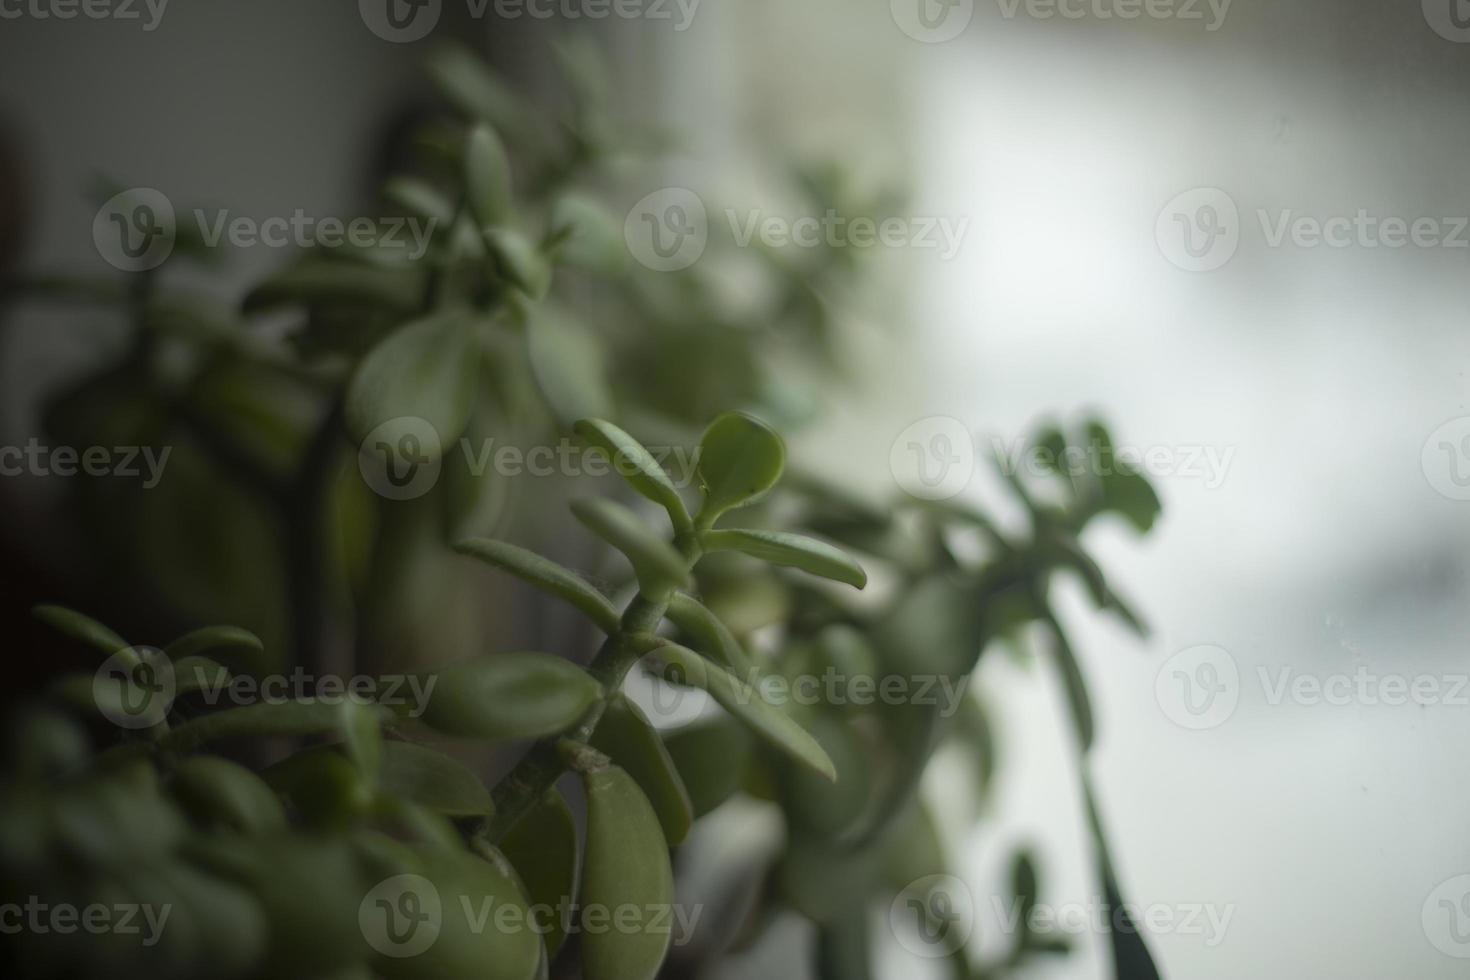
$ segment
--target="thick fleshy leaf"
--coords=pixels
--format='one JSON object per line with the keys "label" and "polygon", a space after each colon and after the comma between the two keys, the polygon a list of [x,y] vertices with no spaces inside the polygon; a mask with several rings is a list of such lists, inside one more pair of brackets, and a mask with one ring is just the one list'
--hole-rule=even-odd
{"label": "thick fleshy leaf", "polygon": [[223,827],[237,833],[260,834],[285,829],[286,823],[285,812],[273,791],[255,773],[236,763],[217,756],[200,755],[183,760],[175,770],[172,787],[173,795],[196,822],[212,827]]}
{"label": "thick fleshy leaf", "polygon": [[570,603],[590,618],[606,633],[616,632],[620,624],[620,616],[609,600],[600,592],[576,573],[529,550],[504,542],[491,539],[471,539],[457,543],[456,550],[462,554],[482,560]]}
{"label": "thick fleshy leaf", "polygon": [[834,763],[837,776],[835,783],[815,776],[806,767],[787,767],[781,778],[782,795],[793,823],[813,833],[829,838],[835,838],[852,828],[863,815],[871,787],[872,759],[856,731],[839,718],[821,712],[813,712],[805,719],[811,733]]}
{"label": "thick fleshy leaf", "polygon": [[665,616],[695,641],[696,648],[715,659],[738,674],[747,675],[754,664],[739,641],[721,619],[694,597],[682,592],[677,592],[671,597]]}
{"label": "thick fleshy leaf", "polygon": [[[187,750],[205,742],[237,737],[296,736],[326,733],[339,730],[341,719],[341,703],[335,699],[330,701],[303,699],[294,701],[266,702],[224,710],[190,720],[160,737],[159,742],[166,749]],[[387,709],[375,708],[378,718],[385,721],[388,717]]]}
{"label": "thick fleshy leaf", "polygon": [[511,170],[505,146],[490,125],[480,124],[471,131],[467,140],[465,152],[466,186],[467,201],[471,211],[482,228],[501,225],[510,213],[512,205]]}
{"label": "thick fleshy leaf", "polygon": [[732,717],[727,715],[698,721],[668,733],[664,737],[665,745],[689,795],[696,820],[712,811],[736,793],[741,787],[750,755],[751,737],[743,726]]}
{"label": "thick fleshy leaf", "polygon": [[602,694],[601,685],[581,667],[546,653],[520,652],[479,656],[438,671],[434,694],[429,698],[421,720],[439,731],[460,736],[496,739],[532,738],[557,734],[573,726]]}
{"label": "thick fleshy leaf", "polygon": [[837,776],[833,763],[819,743],[793,719],[779,708],[763,699],[759,691],[716,664],[681,646],[671,644],[660,647],[648,656],[664,679],[694,686],[706,691],[725,709],[771,745],[830,780],[836,780]]}
{"label": "thick fleshy leaf", "polygon": [[164,649],[165,655],[174,662],[208,652],[214,656],[235,656],[247,663],[257,663],[265,648],[260,638],[250,631],[234,626],[210,626],[191,631],[168,644]]}
{"label": "thick fleshy leaf", "polygon": [[672,932],[647,928],[629,930],[603,928],[609,914],[632,907],[650,915],[672,906],[675,896],[667,845],[652,807],[631,776],[615,765],[582,774],[588,803],[586,856],[581,904],[586,928],[582,941],[583,976],[588,980],[654,980],[671,943]]}
{"label": "thick fleshy leaf", "polygon": [[430,80],[441,96],[464,115],[472,119],[485,120],[502,127],[517,114],[518,99],[491,71],[483,60],[461,44],[447,44],[435,49],[426,60],[425,69]]}
{"label": "thick fleshy leaf", "polygon": [[439,458],[463,432],[473,403],[478,366],[474,351],[472,315],[462,311],[436,314],[395,329],[364,357],[354,374],[346,396],[346,418],[354,438],[359,442],[369,437],[387,447],[387,451],[415,461]]}
{"label": "thick fleshy leaf", "polygon": [[665,508],[676,530],[681,530],[691,526],[691,520],[674,484],[662,467],[641,443],[619,427],[600,419],[583,419],[575,424],[575,432],[589,443],[605,453],[618,473],[626,479],[640,494]]}
{"label": "thick fleshy leaf", "polygon": [[854,560],[835,547],[819,540],[792,533],[762,530],[718,530],[705,533],[702,540],[708,551],[734,550],[774,564],[797,568],[812,574],[842,582],[860,589],[866,585],[866,573]]}
{"label": "thick fleshy leaf", "polygon": [[491,794],[478,777],[459,761],[434,749],[401,741],[385,741],[382,747],[380,789],[438,813],[453,817],[490,816],[494,811]]}
{"label": "thick fleshy leaf", "polygon": [[605,356],[600,339],[563,311],[543,303],[536,306],[527,317],[527,352],[536,384],[553,415],[561,422],[569,425],[584,417],[605,417],[613,414],[613,399],[606,380]]}
{"label": "thick fleshy leaf", "polygon": [[534,299],[542,299],[551,285],[552,271],[550,263],[531,240],[515,229],[502,227],[482,229],[486,248],[493,258],[498,275]]}
{"label": "thick fleshy leaf", "polygon": [[785,464],[785,446],[779,435],[766,424],[745,413],[731,412],[718,417],[703,434],[699,449],[698,470],[706,500],[705,509],[712,517],[749,502],[767,491],[778,481]]}
{"label": "thick fleshy leaf", "polygon": [[663,592],[683,584],[688,577],[687,562],[672,545],[654,532],[628,508],[604,497],[574,501],[571,505],[572,512],[580,522],[627,557],[634,569],[642,588],[649,592]]}
{"label": "thick fleshy leaf", "polygon": [[364,779],[370,783],[377,781],[383,762],[383,745],[378,707],[348,698],[340,704],[341,718],[340,725],[344,743],[349,757],[358,768]]}
{"label": "thick fleshy leaf", "polygon": [[559,792],[553,788],[523,817],[512,826],[501,841],[500,848],[522,880],[536,914],[546,918],[538,924],[546,930],[544,937],[548,954],[554,956],[565,940],[576,890],[578,843],[577,829],[569,807]]}
{"label": "thick fleshy leaf", "polygon": [[574,192],[560,199],[553,209],[552,230],[557,242],[556,253],[559,260],[569,265],[605,276],[617,276],[629,266],[621,216],[617,218],[595,198]]}
{"label": "thick fleshy leaf", "polygon": [[173,665],[175,696],[196,691],[206,691],[211,698],[217,696],[217,692],[223,692],[232,679],[232,675],[229,670],[211,658],[200,656],[189,656],[178,659]]}
{"label": "thick fleshy leaf", "polygon": [[692,803],[659,733],[635,705],[620,695],[611,699],[590,743],[627,771],[644,791],[657,814],[666,839],[670,845],[677,845],[685,839],[693,820]]}
{"label": "thick fleshy leaf", "polygon": [[421,270],[412,267],[386,268],[343,262],[313,261],[285,270],[257,285],[245,298],[242,308],[246,314],[266,312],[283,306],[300,305],[313,306],[330,304],[406,315],[417,308],[422,298],[424,278]]}
{"label": "thick fleshy leaf", "polygon": [[382,195],[386,201],[415,217],[431,222],[435,227],[447,229],[455,219],[455,207],[446,195],[431,184],[420,178],[400,175],[389,178],[383,186]]}
{"label": "thick fleshy leaf", "polygon": [[128,648],[129,644],[114,631],[97,621],[79,612],[57,605],[41,605],[34,608],[33,615],[52,628],[97,650],[107,656]]}

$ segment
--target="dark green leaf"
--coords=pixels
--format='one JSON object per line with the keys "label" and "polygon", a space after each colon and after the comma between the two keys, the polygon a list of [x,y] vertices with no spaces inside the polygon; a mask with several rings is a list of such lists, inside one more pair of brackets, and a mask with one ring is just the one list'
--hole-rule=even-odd
{"label": "dark green leaf", "polygon": [[504,144],[490,126],[482,124],[471,130],[467,142],[465,156],[467,201],[472,212],[482,228],[501,225],[510,214],[513,202],[510,165]]}
{"label": "dark green leaf", "polygon": [[457,543],[456,550],[463,554],[482,560],[570,603],[585,614],[605,632],[611,634],[620,628],[620,616],[609,600],[576,573],[533,552],[508,543],[490,539],[472,539]]}
{"label": "dark green leaf", "polygon": [[472,406],[478,374],[478,360],[474,355],[473,317],[468,313],[452,312],[433,315],[394,330],[363,358],[353,376],[346,397],[346,419],[357,442],[370,438],[415,459],[432,460],[447,452],[463,432]]}
{"label": "dark green leaf", "polygon": [[678,845],[686,838],[693,819],[691,801],[659,733],[636,706],[618,694],[610,700],[594,734],[592,745],[626,770],[642,788],[658,816],[669,845]]}
{"label": "dark green leaf", "polygon": [[842,582],[860,589],[866,585],[866,573],[854,560],[830,544],[811,538],[784,532],[760,530],[716,530],[705,533],[702,540],[708,551],[734,550],[773,564],[797,568],[812,574]]}
{"label": "dark green leaf", "polygon": [[628,508],[604,497],[574,501],[571,505],[572,512],[581,523],[619,551],[629,560],[644,591],[652,593],[661,593],[683,584],[688,577],[688,563],[672,545],[657,535]]}
{"label": "dark green leaf", "polygon": [[495,811],[489,791],[475,774],[457,760],[436,750],[402,741],[385,741],[383,745],[380,789],[438,813],[453,817],[488,816]]}
{"label": "dark green leaf", "polygon": [[58,605],[39,605],[32,610],[34,616],[54,629],[93,648],[108,656],[128,648],[129,644],[111,629],[86,615]]}
{"label": "dark green leaf", "polygon": [[691,520],[677,490],[664,470],[643,445],[626,432],[613,424],[599,419],[583,419],[575,424],[575,432],[591,445],[603,451],[615,468],[640,494],[665,508],[676,530],[682,530],[691,526]]}
{"label": "dark green leaf", "polygon": [[706,500],[705,507],[710,520],[727,510],[747,503],[769,490],[778,481],[785,464],[785,446],[778,434],[764,423],[747,414],[732,411],[717,418],[704,433],[699,448],[698,470]]}
{"label": "dark green leaf", "polygon": [[553,735],[572,727],[591,705],[602,696],[602,687],[585,670],[567,661],[544,653],[522,652],[479,656],[438,671],[436,684],[421,718],[425,723],[440,731],[461,736],[495,739],[514,739]]}
{"label": "dark green leaf", "polygon": [[818,742],[796,722],[779,708],[767,702],[755,688],[687,648],[671,644],[660,647],[650,655],[650,660],[665,679],[694,686],[706,691],[725,709],[771,745],[830,780],[835,781],[837,774],[832,761]]}

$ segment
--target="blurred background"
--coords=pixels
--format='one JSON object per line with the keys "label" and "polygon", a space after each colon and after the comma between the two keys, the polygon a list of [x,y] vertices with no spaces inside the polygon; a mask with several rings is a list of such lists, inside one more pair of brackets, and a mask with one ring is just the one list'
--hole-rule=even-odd
{"label": "blurred background", "polygon": [[[718,202],[740,202],[738,217],[794,215],[774,161],[839,160],[871,187],[902,187],[907,230],[949,227],[955,246],[879,245],[863,290],[832,298],[853,368],[821,393],[821,418],[792,442],[875,493],[906,485],[906,443],[961,467],[955,491],[1005,511],[984,458],[1040,420],[1104,412],[1119,445],[1136,451],[1164,502],[1164,519],[1143,543],[1108,525],[1088,533],[1094,551],[1154,628],[1147,641],[1083,613],[1081,588],[1062,594],[1100,719],[1093,778],[1129,897],[1142,906],[1228,908],[1222,937],[1164,929],[1149,938],[1165,976],[1461,977],[1469,909],[1441,922],[1436,888],[1470,869],[1470,690],[1458,689],[1467,668],[1466,542],[1470,337],[1461,324],[1470,205],[1461,170],[1470,144],[1470,29],[1461,0],[1131,3],[1126,0],[689,0],[660,6],[669,17],[512,16],[445,0],[431,36],[398,44],[373,31],[367,3],[194,0],[134,20],[38,17],[15,4],[0,19],[0,254],[9,272],[108,271],[91,238],[96,205],[83,193],[99,176],[252,215],[359,214],[382,175],[385,137],[423,90],[417,67],[426,44],[455,36],[487,51],[500,71],[532,88],[548,84],[549,42],[571,30],[591,34],[608,55],[624,117],[678,132],[678,152],[632,185],[689,188],[708,204],[711,225],[727,220]],[[979,893],[1004,873],[996,840],[1040,847],[1049,901],[1086,903],[1093,894],[1059,688],[1012,657],[987,657],[980,676],[1004,746],[996,794],[980,827],[947,825]],[[30,603],[55,595],[108,596],[111,586],[62,508],[60,480],[7,476],[0,484],[5,621],[21,623]],[[7,317],[0,355],[0,443],[19,446],[38,431],[42,396],[107,354],[117,334],[107,320],[30,308]],[[1381,695],[1386,676],[1435,686],[1426,700],[1278,694],[1295,677],[1349,677]],[[228,298],[288,257],[263,248],[241,250],[199,285]],[[1036,966],[1036,976],[1107,977],[1099,936],[1083,933],[1077,956]],[[788,976],[779,946],[736,958],[720,976]],[[1179,674],[1216,684],[1227,705],[1203,716],[1184,705]],[[941,806],[961,775],[941,757],[925,789]]]}

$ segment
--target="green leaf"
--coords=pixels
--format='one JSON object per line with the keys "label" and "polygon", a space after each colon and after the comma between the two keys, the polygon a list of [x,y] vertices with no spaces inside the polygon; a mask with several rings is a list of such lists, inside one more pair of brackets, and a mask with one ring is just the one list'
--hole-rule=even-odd
{"label": "green leaf", "polygon": [[264,651],[264,646],[260,638],[250,631],[235,626],[213,626],[198,629],[185,634],[167,645],[164,650],[165,655],[177,665],[178,661],[207,652],[237,656],[247,663],[257,664]]}
{"label": "green leaf", "polygon": [[820,744],[796,722],[779,708],[763,699],[759,691],[719,666],[706,660],[691,650],[674,644],[662,646],[648,656],[664,679],[694,686],[706,691],[724,708],[767,742],[832,781],[837,778],[834,764]]}
{"label": "green leaf", "polygon": [[381,790],[450,817],[490,816],[494,811],[494,805],[489,791],[475,774],[457,760],[436,750],[403,741],[385,741],[382,746]]}
{"label": "green leaf", "polygon": [[588,195],[572,193],[561,198],[553,208],[551,228],[557,257],[568,265],[608,277],[618,276],[628,268],[628,255],[623,233],[622,220],[613,216],[599,201]]}
{"label": "green leaf", "polygon": [[33,610],[33,615],[39,620],[61,633],[92,647],[108,656],[131,647],[128,643],[110,628],[83,614],[59,605],[38,605]]}
{"label": "green leaf", "polygon": [[591,744],[628,772],[645,792],[657,815],[669,845],[677,845],[685,839],[693,820],[691,801],[659,733],[636,706],[620,694],[610,700],[594,734]]}
{"label": "green leaf", "polygon": [[652,929],[608,929],[598,926],[592,916],[627,908],[650,910],[671,908],[675,895],[667,844],[654,811],[635,781],[617,765],[582,773],[587,799],[587,834],[582,906],[586,928],[582,940],[583,976],[588,980],[655,980],[672,938],[671,932]]}
{"label": "green leaf", "polygon": [[778,434],[766,424],[747,414],[732,412],[719,416],[704,433],[699,448],[698,470],[705,496],[705,510],[711,520],[727,510],[748,503],[770,489],[778,481],[785,464],[785,446]]}
{"label": "green leaf", "polygon": [[842,582],[860,589],[866,585],[866,573],[854,560],[835,547],[819,540],[791,533],[761,530],[714,530],[706,533],[701,540],[708,551],[734,550],[773,564],[797,568],[818,576]]}
{"label": "green leaf", "polygon": [[629,509],[613,501],[602,498],[572,501],[571,510],[581,523],[622,553],[632,565],[643,590],[655,594],[683,584],[688,577],[687,562],[674,547],[656,534]]}
{"label": "green leaf", "polygon": [[675,486],[664,470],[643,445],[622,429],[609,422],[598,419],[583,419],[575,424],[575,432],[591,445],[603,451],[615,468],[640,494],[665,508],[677,532],[692,527],[692,522]]}
{"label": "green leaf", "polygon": [[671,597],[665,616],[693,640],[697,649],[738,674],[748,674],[754,665],[752,660],[739,641],[721,619],[694,597],[682,592],[677,592]]}
{"label": "green leaf", "polygon": [[384,311],[400,315],[409,314],[418,308],[423,292],[424,275],[416,268],[391,269],[341,262],[311,261],[278,273],[252,289],[244,300],[243,311],[248,314],[261,313],[284,306],[334,304],[374,311]]}
{"label": "green leaf", "polygon": [[459,553],[482,560],[570,603],[586,615],[606,633],[611,634],[620,629],[620,615],[606,597],[576,573],[529,550],[498,540],[478,538],[459,542],[455,548]]}
{"label": "green leaf", "polygon": [[210,658],[202,656],[190,656],[181,658],[172,664],[175,678],[175,696],[200,690],[221,691],[232,681],[232,675],[227,668]]}
{"label": "green leaf", "polygon": [[287,816],[271,788],[253,772],[234,762],[215,756],[195,756],[181,761],[174,773],[172,793],[196,822],[209,826],[221,826],[240,834],[262,834],[285,829]]}
{"label": "green leaf", "polygon": [[740,790],[750,756],[751,738],[743,726],[728,714],[706,720],[701,720],[667,733],[664,737],[664,743],[688,793],[696,820],[712,811]]}
{"label": "green leaf", "polygon": [[262,776],[273,789],[287,799],[301,816],[314,827],[336,829],[353,825],[370,810],[375,796],[374,790],[358,766],[343,755],[336,745],[321,745],[297,752],[265,770]]}
{"label": "green leaf", "polygon": [[577,875],[578,835],[572,814],[561,794],[553,788],[523,817],[512,826],[501,841],[500,848],[515,869],[525,886],[534,911],[547,918],[538,923],[547,930],[544,936],[548,955],[555,956],[564,941],[569,923],[564,917],[574,905]]}
{"label": "green leaf", "polygon": [[471,119],[488,121],[501,127],[516,116],[518,99],[491,71],[481,59],[461,44],[446,44],[434,50],[426,61],[426,72],[438,92],[460,112]]}
{"label": "green leaf", "polygon": [[[159,744],[164,748],[183,751],[191,749],[205,742],[237,737],[298,736],[320,734],[339,730],[341,715],[340,702],[307,699],[293,701],[267,702],[229,709],[192,719],[160,737]],[[379,719],[386,720],[388,715],[385,709],[376,709]]]}
{"label": "green leaf", "polygon": [[482,228],[501,225],[510,214],[513,201],[510,164],[504,144],[490,126],[483,124],[474,127],[467,140],[465,154],[467,203]]}
{"label": "green leaf", "polygon": [[570,425],[581,418],[613,415],[613,399],[607,385],[604,353],[599,339],[562,311],[546,304],[540,304],[529,313],[527,328],[527,350],[533,378],[549,409],[559,422]]}
{"label": "green leaf", "polygon": [[[394,330],[365,356],[351,379],[346,398],[346,418],[355,439],[360,442],[370,437],[398,452],[426,459],[438,459],[463,432],[471,410],[477,378],[478,360],[475,356],[471,315],[464,312],[435,314]],[[433,430],[424,432],[424,422]]]}
{"label": "green leaf", "polygon": [[601,685],[581,667],[546,653],[520,652],[480,656],[448,667],[437,673],[436,686],[429,698],[421,720],[439,731],[460,736],[495,739],[533,738],[557,734],[573,726],[602,695]]}
{"label": "green leaf", "polygon": [[497,274],[533,299],[543,299],[552,283],[552,269],[546,257],[525,235],[511,228],[493,227],[481,230],[486,246],[495,263]]}
{"label": "green leaf", "polygon": [[383,742],[380,727],[380,720],[377,707],[349,698],[340,704],[341,718],[341,729],[347,753],[365,780],[370,783],[376,782],[383,762]]}
{"label": "green leaf", "polygon": [[456,215],[454,205],[445,194],[428,182],[418,177],[398,175],[389,178],[383,185],[382,196],[389,203],[411,215],[432,223],[438,228],[447,230],[453,223]]}

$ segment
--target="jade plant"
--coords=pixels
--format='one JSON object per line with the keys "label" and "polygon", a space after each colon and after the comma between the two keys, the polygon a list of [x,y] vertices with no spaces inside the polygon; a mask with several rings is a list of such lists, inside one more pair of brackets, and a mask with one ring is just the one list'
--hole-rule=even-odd
{"label": "jade plant", "polygon": [[[464,49],[444,49],[428,66],[444,110],[419,115],[384,187],[383,200],[437,229],[421,259],[377,249],[316,250],[225,309],[169,282],[166,266],[125,281],[30,280],[10,295],[64,299],[122,311],[130,331],[123,355],[52,400],[47,424],[67,442],[179,443],[174,470],[151,492],[82,485],[81,519],[117,587],[161,625],[248,617],[244,626],[196,628],[160,649],[136,646],[84,614],[48,605],[37,615],[104,659],[98,673],[63,677],[13,723],[0,842],[0,882],[55,903],[170,910],[149,944],[128,933],[22,933],[17,954],[32,976],[423,977],[680,977],[763,940],[783,911],[812,923],[811,969],[825,978],[871,975],[875,910],[909,909],[954,978],[999,978],[1068,948],[1026,927],[1047,879],[1043,855],[1010,855],[1021,926],[992,957],[954,933],[933,882],[957,872],[920,783],[933,755],[951,748],[973,760],[981,807],[998,756],[983,698],[970,683],[984,651],[1008,645],[1053,667],[1071,708],[1099,889],[1120,909],[1120,883],[1086,775],[1095,726],[1083,673],[1050,596],[1059,575],[1079,578],[1098,608],[1143,628],[1082,545],[1083,530],[1107,514],[1147,532],[1160,507],[1145,478],[1117,457],[1102,423],[1043,427],[1032,440],[1053,461],[1081,446],[1105,464],[1081,474],[1057,465],[1038,485],[1011,473],[1006,484],[1027,518],[1024,530],[1005,529],[968,502],[868,499],[793,459],[766,418],[794,427],[813,412],[788,366],[841,375],[834,301],[862,278],[847,251],[760,255],[768,303],[735,305],[704,270],[652,275],[628,262],[606,190],[656,139],[620,143],[594,54],[571,50],[564,108],[536,112]],[[543,557],[572,535],[545,513],[560,491],[515,501],[504,480],[466,472],[449,447],[485,435],[568,439],[611,464],[626,485],[570,503],[571,518],[622,563],[588,574]],[[506,591],[467,572],[478,562],[520,579],[602,639],[579,647],[435,657],[431,622]],[[780,815],[780,840],[692,899],[674,887],[683,845],[698,848],[697,820],[729,812],[737,798]],[[771,695],[814,677],[916,696],[794,702]],[[442,465],[442,478],[410,500],[367,478],[371,468]],[[269,694],[264,681],[297,667],[316,680],[352,674],[345,691]],[[1110,935],[1119,977],[1158,975],[1136,934]],[[837,172],[813,168],[799,182],[820,208],[854,199]],[[697,459],[697,499],[656,461],[655,444]],[[172,264],[213,258],[181,225]],[[291,317],[284,344],[264,340],[251,324],[271,316]],[[679,726],[661,708],[710,702],[699,719]]]}

